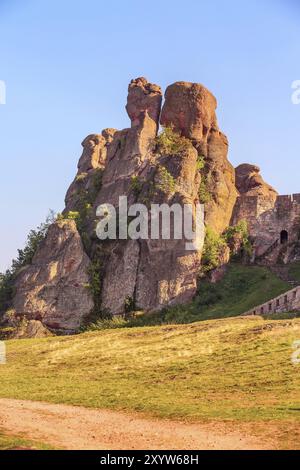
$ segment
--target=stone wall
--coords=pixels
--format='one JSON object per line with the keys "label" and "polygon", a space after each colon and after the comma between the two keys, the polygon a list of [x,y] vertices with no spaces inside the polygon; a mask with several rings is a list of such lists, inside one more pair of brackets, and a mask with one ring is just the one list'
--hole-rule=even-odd
{"label": "stone wall", "polygon": [[255,307],[246,313],[242,314],[243,316],[256,315],[261,315],[279,313],[298,311],[300,310],[300,286],[297,287],[265,303]]}
{"label": "stone wall", "polygon": [[260,196],[253,196],[243,195],[238,198],[233,217],[232,223],[235,224],[240,220],[245,219],[248,223],[249,234],[252,238],[254,242],[255,259],[257,260],[264,257],[267,264],[273,264],[277,262],[279,257],[282,257],[281,261],[285,262],[299,260],[300,255],[297,251],[297,247],[300,239],[300,194],[277,196],[273,204],[268,197]]}

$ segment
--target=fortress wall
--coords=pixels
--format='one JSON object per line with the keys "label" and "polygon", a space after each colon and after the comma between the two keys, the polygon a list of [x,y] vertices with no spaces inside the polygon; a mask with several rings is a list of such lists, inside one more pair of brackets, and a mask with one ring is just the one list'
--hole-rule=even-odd
{"label": "fortress wall", "polygon": [[300,310],[300,286],[295,288],[269,301],[265,303],[255,307],[249,311],[243,314],[243,316],[256,315],[261,315],[277,313],[284,313],[289,312],[296,311]]}
{"label": "fortress wall", "polygon": [[295,243],[300,239],[300,194],[292,195],[281,195],[276,198],[275,203],[267,197],[261,196],[242,196],[238,198],[232,222],[234,225],[244,218],[248,223],[249,235],[255,240],[255,246],[256,256],[262,255],[276,240],[280,240],[282,232],[285,231],[288,233],[288,242]]}

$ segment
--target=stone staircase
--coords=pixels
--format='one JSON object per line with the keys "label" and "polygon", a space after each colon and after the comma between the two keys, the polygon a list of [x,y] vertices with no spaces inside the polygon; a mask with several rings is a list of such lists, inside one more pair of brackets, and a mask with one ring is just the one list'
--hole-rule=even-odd
{"label": "stone staircase", "polygon": [[287,243],[281,244],[279,238],[267,248],[265,252],[258,256],[254,257],[253,262],[259,265],[269,266],[270,267],[274,265],[278,265],[279,266],[283,265],[291,260],[292,256],[291,255],[295,247],[295,243]]}
{"label": "stone staircase", "polygon": [[271,254],[272,253],[273,253],[275,249],[279,246],[279,239],[277,239],[273,244],[269,246],[267,250],[262,254],[256,257],[255,260],[257,262],[261,261]]}

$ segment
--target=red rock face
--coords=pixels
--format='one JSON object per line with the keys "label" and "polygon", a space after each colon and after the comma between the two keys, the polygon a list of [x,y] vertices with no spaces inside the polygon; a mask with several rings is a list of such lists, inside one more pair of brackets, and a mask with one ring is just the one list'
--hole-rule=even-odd
{"label": "red rock face", "polygon": [[16,294],[13,305],[16,315],[20,317],[24,316],[31,320],[38,320],[50,328],[71,331],[78,330],[82,321],[89,313],[93,307],[93,301],[91,293],[86,287],[89,282],[88,270],[90,265],[90,260],[84,251],[81,239],[73,220],[61,220],[52,224],[48,231],[46,238],[38,249],[30,266],[19,273],[16,282]]}
{"label": "red rock face", "polygon": [[215,112],[217,107],[217,101],[210,91],[200,84],[184,82],[177,82],[168,87],[165,94],[165,102],[163,107],[160,121],[162,126],[167,127],[172,126],[174,130],[186,137],[197,142],[200,142],[207,137],[211,129],[218,129],[216,116]]}
{"label": "red rock face", "polygon": [[[100,242],[95,235],[95,215],[97,206],[104,203],[118,207],[119,196],[127,196],[129,205],[134,203],[151,204],[196,204],[205,192],[205,220],[207,225],[220,235],[228,226],[247,219],[250,232],[256,239],[258,248],[266,249],[280,234],[280,230],[287,230],[291,241],[299,237],[300,197],[284,200],[277,197],[276,191],[264,182],[256,166],[243,164],[235,170],[228,160],[228,139],[218,128],[216,116],[217,100],[203,85],[192,83],[178,82],[168,87],[165,94],[165,102],[161,113],[162,94],[160,87],[149,82],[144,78],[138,78],[130,82],[126,109],[131,121],[131,127],[123,130],[106,129],[100,134],[89,135],[83,142],[83,152],[78,165],[78,173],[67,193],[65,215],[70,211],[81,212],[80,235],[73,220],[58,221],[50,227],[46,239],[35,255],[32,265],[22,271],[16,282],[17,294],[14,301],[15,312],[55,329],[76,330],[93,306],[94,300],[85,286],[89,283],[88,270],[92,262],[101,261],[101,293],[96,300],[102,311],[108,310],[113,314],[124,314],[127,299],[143,310],[148,311],[192,300],[196,290],[202,255],[201,250],[185,251],[185,240],[122,240]],[[159,119],[162,126],[169,127],[186,138],[184,150],[177,146],[165,151],[159,149],[157,138]],[[224,272],[229,256],[228,249],[220,261],[224,266],[213,273],[212,280],[218,281]],[[161,170],[168,173],[169,187],[163,188]],[[133,179],[138,181],[138,192],[132,185]],[[200,160],[204,167],[200,169]]]}
{"label": "red rock face", "polygon": [[205,157],[205,175],[207,192],[211,195],[210,199],[206,204],[206,224],[220,234],[229,224],[237,195],[235,184],[235,174],[234,169],[227,159],[228,149],[228,141],[225,135],[221,133],[218,127],[216,115],[217,101],[213,94],[201,84],[184,82],[177,82],[168,87],[165,94],[165,102],[162,110],[160,122],[163,127],[171,127],[178,133],[190,139],[200,155]]}
{"label": "red rock face", "polygon": [[148,116],[158,125],[161,108],[162,96],[161,88],[157,85],[148,82],[144,77],[141,77],[131,81],[128,90],[128,96],[126,108],[128,114],[131,120],[131,127],[142,126],[146,116]]}

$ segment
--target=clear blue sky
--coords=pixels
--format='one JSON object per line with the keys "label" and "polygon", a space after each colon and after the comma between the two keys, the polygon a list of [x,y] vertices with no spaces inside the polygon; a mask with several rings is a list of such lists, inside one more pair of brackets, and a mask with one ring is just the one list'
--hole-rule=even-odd
{"label": "clear blue sky", "polygon": [[235,165],[244,162],[252,162],[261,166],[264,177],[282,193],[300,192],[299,169],[300,147],[300,106],[291,105],[291,83],[300,78],[300,5],[296,0],[184,0],[166,0],[146,2],[134,0],[90,1],[59,0],[0,0],[0,80],[5,80],[7,88],[7,104],[0,106],[0,199],[1,221],[0,270],[6,268],[19,247],[23,246],[27,232],[44,220],[49,208],[59,211],[63,208],[64,195],[76,172],[76,165],[81,152],[80,142],[89,133],[99,132],[106,127],[125,128],[129,123],[124,107],[126,100],[128,81],[138,76],[144,76],[163,87],[175,81],[182,80],[204,83],[216,96],[219,104],[218,115],[220,127],[228,135],[230,142],[230,159]]}

